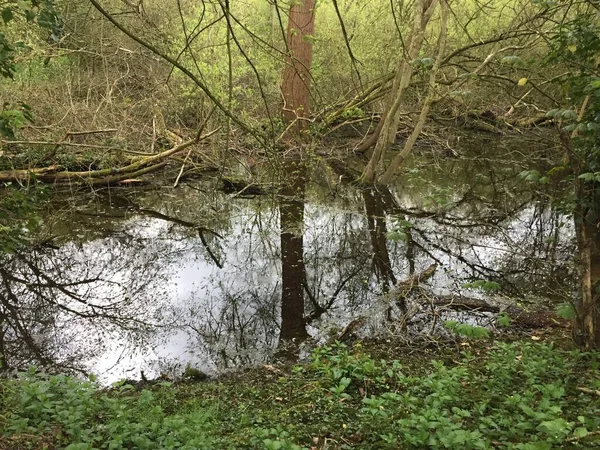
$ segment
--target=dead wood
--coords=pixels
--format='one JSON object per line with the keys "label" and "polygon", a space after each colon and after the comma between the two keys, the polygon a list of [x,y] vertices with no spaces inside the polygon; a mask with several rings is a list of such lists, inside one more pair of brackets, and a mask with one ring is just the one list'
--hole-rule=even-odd
{"label": "dead wood", "polygon": [[163,168],[167,163],[167,159],[181,152],[187,148],[215,134],[220,129],[216,129],[202,136],[198,135],[193,139],[189,140],[161,153],[141,158],[134,162],[123,167],[84,171],[75,171],[61,170],[61,166],[50,166],[45,168],[23,169],[0,171],[0,182],[16,182],[21,183],[35,180],[46,183],[77,183],[95,185],[117,183],[127,179],[138,177]]}
{"label": "dead wood", "polygon": [[247,183],[243,181],[239,181],[233,180],[226,178],[222,178],[223,185],[222,190],[226,193],[233,193],[249,195],[265,195],[266,191],[261,187],[255,184]]}
{"label": "dead wood", "polygon": [[528,311],[513,305],[506,307],[492,304],[482,299],[453,295],[443,295],[441,296],[435,296],[431,301],[434,306],[457,311],[486,312],[494,314],[505,313],[511,318],[512,325],[529,329],[548,327],[554,327],[563,328],[568,326],[568,321],[562,318],[555,313],[550,311]]}
{"label": "dead wood", "polygon": [[397,301],[401,300],[403,301],[409,293],[421,283],[426,281],[432,277],[435,273],[439,264],[433,263],[423,271],[417,274],[412,276],[406,280],[397,284],[391,294],[394,296]]}

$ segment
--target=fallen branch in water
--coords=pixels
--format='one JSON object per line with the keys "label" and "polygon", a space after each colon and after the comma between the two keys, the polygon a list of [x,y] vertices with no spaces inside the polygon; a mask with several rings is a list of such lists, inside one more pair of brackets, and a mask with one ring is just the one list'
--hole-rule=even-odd
{"label": "fallen branch in water", "polygon": [[419,284],[428,280],[434,275],[437,269],[438,265],[437,263],[433,263],[421,272],[412,276],[406,280],[402,282],[400,282],[396,285],[392,294],[401,299],[405,299],[408,294],[416,287],[420,285]]}

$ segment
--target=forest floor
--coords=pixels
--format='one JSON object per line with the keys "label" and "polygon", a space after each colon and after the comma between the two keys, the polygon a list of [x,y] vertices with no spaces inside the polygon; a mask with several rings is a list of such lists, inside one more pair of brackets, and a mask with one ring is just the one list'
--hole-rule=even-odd
{"label": "forest floor", "polygon": [[600,354],[574,350],[561,329],[510,338],[456,341],[416,347],[391,341],[356,342],[351,345],[335,344],[317,348],[306,363],[291,366],[267,365],[216,379],[119,383],[108,388],[66,376],[51,376],[33,371],[0,384],[0,448],[5,449],[304,449],[511,449],[600,448]]}

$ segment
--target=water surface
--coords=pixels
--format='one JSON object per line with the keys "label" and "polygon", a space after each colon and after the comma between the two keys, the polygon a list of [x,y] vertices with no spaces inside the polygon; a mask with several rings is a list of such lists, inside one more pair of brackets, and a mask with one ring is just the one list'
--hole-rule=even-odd
{"label": "water surface", "polygon": [[[275,192],[259,196],[242,196],[218,191],[216,181],[189,182],[175,188],[137,191],[113,190],[75,195],[57,204],[44,229],[45,241],[30,251],[4,257],[0,272],[2,344],[9,366],[23,368],[31,363],[98,374],[104,383],[123,378],[155,377],[163,373],[181,373],[187,364],[212,374],[281,357],[301,357],[301,346],[325,341],[359,316],[367,319],[358,333],[362,336],[396,334],[407,338],[444,333],[443,321],[449,319],[493,327],[495,314],[458,312],[449,308],[431,308],[434,302],[449,295],[476,297],[506,305],[512,303],[544,305],[569,298],[573,290],[573,235],[569,219],[517,177],[519,166],[463,159],[411,168],[389,189],[363,189],[329,181],[336,178],[313,166],[305,177],[298,167],[285,171],[285,184]],[[404,304],[393,299],[394,286],[433,266],[438,266],[417,297],[409,297]],[[494,281],[501,289],[492,294],[464,287],[476,280]]]}

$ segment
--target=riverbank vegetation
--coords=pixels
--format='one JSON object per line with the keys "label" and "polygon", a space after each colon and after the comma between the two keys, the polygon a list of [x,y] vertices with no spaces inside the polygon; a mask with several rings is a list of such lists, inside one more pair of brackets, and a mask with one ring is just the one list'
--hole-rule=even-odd
{"label": "riverbank vegetation", "polygon": [[290,449],[510,449],[531,450],[593,448],[597,447],[600,427],[600,390],[597,355],[561,349],[550,343],[478,341],[440,350],[410,355],[385,352],[388,359],[379,359],[377,350],[358,344],[350,346],[336,344],[315,349],[309,363],[288,368],[270,365],[214,381],[196,382],[190,379],[175,383],[164,380],[119,383],[110,388],[100,388],[92,381],[82,381],[63,376],[48,376],[33,369],[18,381],[1,382],[0,424],[5,433],[0,442],[4,449],[46,448],[87,449]]}

